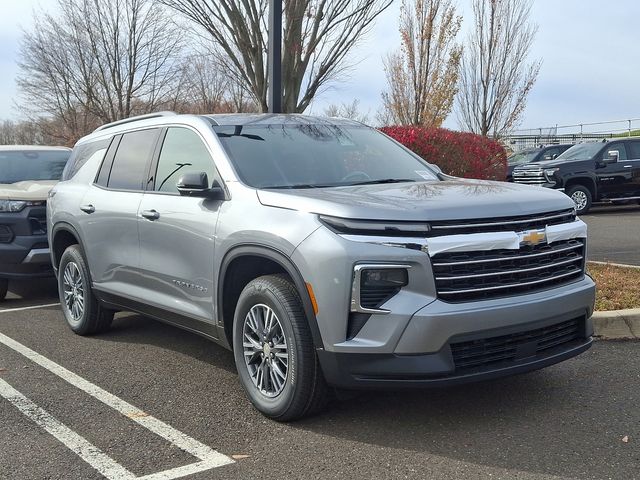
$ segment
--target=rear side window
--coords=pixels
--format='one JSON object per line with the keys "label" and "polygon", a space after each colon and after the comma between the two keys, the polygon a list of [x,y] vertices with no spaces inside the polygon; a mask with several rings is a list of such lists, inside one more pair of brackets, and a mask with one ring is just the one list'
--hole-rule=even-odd
{"label": "rear side window", "polygon": [[185,128],[169,128],[165,137],[158,162],[154,190],[159,192],[178,193],[177,184],[181,176],[187,173],[198,173],[203,172],[207,173],[209,181],[213,180],[215,171],[213,161],[205,145],[197,133]]}
{"label": "rear side window", "polygon": [[628,152],[629,156],[629,159],[638,160],[640,160],[640,141],[633,141],[627,143]]}
{"label": "rear side window", "polygon": [[62,177],[62,180],[68,180],[74,177],[77,172],[87,163],[87,161],[95,156],[100,156],[102,160],[109,146],[111,138],[87,143],[75,147],[64,170]]}
{"label": "rear side window", "polygon": [[159,129],[151,129],[128,133],[123,135],[115,155],[111,169],[107,186],[108,188],[122,190],[142,190],[146,179],[148,166],[154,151],[158,137]]}

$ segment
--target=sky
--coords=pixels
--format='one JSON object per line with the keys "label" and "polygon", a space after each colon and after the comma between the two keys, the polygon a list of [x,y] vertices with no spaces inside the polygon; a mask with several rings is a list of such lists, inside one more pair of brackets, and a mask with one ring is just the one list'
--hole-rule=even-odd
{"label": "sky", "polygon": [[[529,97],[520,128],[535,128],[629,119],[638,119],[632,126],[640,129],[640,0],[534,0],[530,19],[540,27],[531,52],[531,59],[541,59],[543,63],[538,80]],[[322,113],[328,104],[360,100],[361,110],[373,120],[380,104],[380,96],[387,83],[382,65],[382,56],[400,47],[400,41],[397,24],[400,0],[395,0],[394,5],[382,14],[369,34],[352,53],[351,59],[355,64],[348,78],[324,92],[311,107],[311,113]],[[22,29],[30,29],[32,25],[32,12],[45,8],[53,8],[56,0],[0,0],[2,7],[0,24],[0,119],[18,119],[21,113],[15,108],[17,63]],[[472,21],[470,0],[457,0],[458,6],[464,18],[462,31],[459,40],[464,44],[466,33]],[[450,128],[458,128],[456,117],[453,113],[444,124]],[[622,123],[614,128],[625,127]]]}

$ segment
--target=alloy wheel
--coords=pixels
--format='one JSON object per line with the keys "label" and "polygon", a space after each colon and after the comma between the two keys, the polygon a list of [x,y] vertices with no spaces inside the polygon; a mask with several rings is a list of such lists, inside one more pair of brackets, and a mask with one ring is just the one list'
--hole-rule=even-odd
{"label": "alloy wheel", "polygon": [[582,191],[579,190],[574,192],[571,196],[571,198],[574,202],[578,211],[580,211],[586,208],[588,202],[587,195]]}
{"label": "alloy wheel", "polygon": [[243,351],[245,363],[254,386],[264,395],[271,398],[278,396],[283,390],[287,381],[289,358],[288,348],[282,326],[275,312],[268,305],[258,304],[251,308],[244,319],[243,332]]}
{"label": "alloy wheel", "polygon": [[70,262],[66,264],[63,274],[63,289],[65,305],[73,321],[77,322],[81,320],[84,313],[84,288],[81,274],[78,265],[74,262]]}

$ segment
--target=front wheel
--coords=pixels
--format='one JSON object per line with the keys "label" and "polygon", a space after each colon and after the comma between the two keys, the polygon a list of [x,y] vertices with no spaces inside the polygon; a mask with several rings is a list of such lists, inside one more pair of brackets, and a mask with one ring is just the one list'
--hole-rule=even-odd
{"label": "front wheel", "polygon": [[587,213],[590,208],[592,204],[592,196],[590,190],[584,186],[580,185],[573,186],[567,191],[567,195],[573,200],[576,207],[576,213],[581,214]]}
{"label": "front wheel", "polygon": [[315,351],[311,334],[299,294],[289,278],[281,275],[268,275],[251,281],[244,289],[239,298],[234,318],[233,335],[234,356],[241,383],[254,406],[267,417],[280,421],[295,420],[319,411],[325,405],[328,395],[328,389],[321,371]]}
{"label": "front wheel", "polygon": [[6,279],[0,279],[0,302],[4,300],[8,292],[8,287],[9,281]]}
{"label": "front wheel", "polygon": [[112,321],[114,312],[103,308],[98,302],[91,289],[90,275],[82,251],[78,245],[72,245],[65,250],[60,261],[58,279],[58,286],[60,301],[65,318],[69,326],[78,335],[89,335],[108,330]]}

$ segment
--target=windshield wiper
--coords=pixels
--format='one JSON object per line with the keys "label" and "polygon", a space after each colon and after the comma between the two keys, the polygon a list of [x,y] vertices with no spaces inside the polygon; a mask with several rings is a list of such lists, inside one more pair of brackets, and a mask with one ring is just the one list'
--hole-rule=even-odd
{"label": "windshield wiper", "polygon": [[296,184],[292,185],[283,185],[275,186],[261,187],[267,189],[302,189],[323,188],[327,188],[332,187],[343,186],[340,184]]}
{"label": "windshield wiper", "polygon": [[408,179],[386,178],[388,179],[371,180],[346,184],[344,186],[353,186],[366,185],[381,184],[404,183],[414,183],[417,181],[414,179]]}

